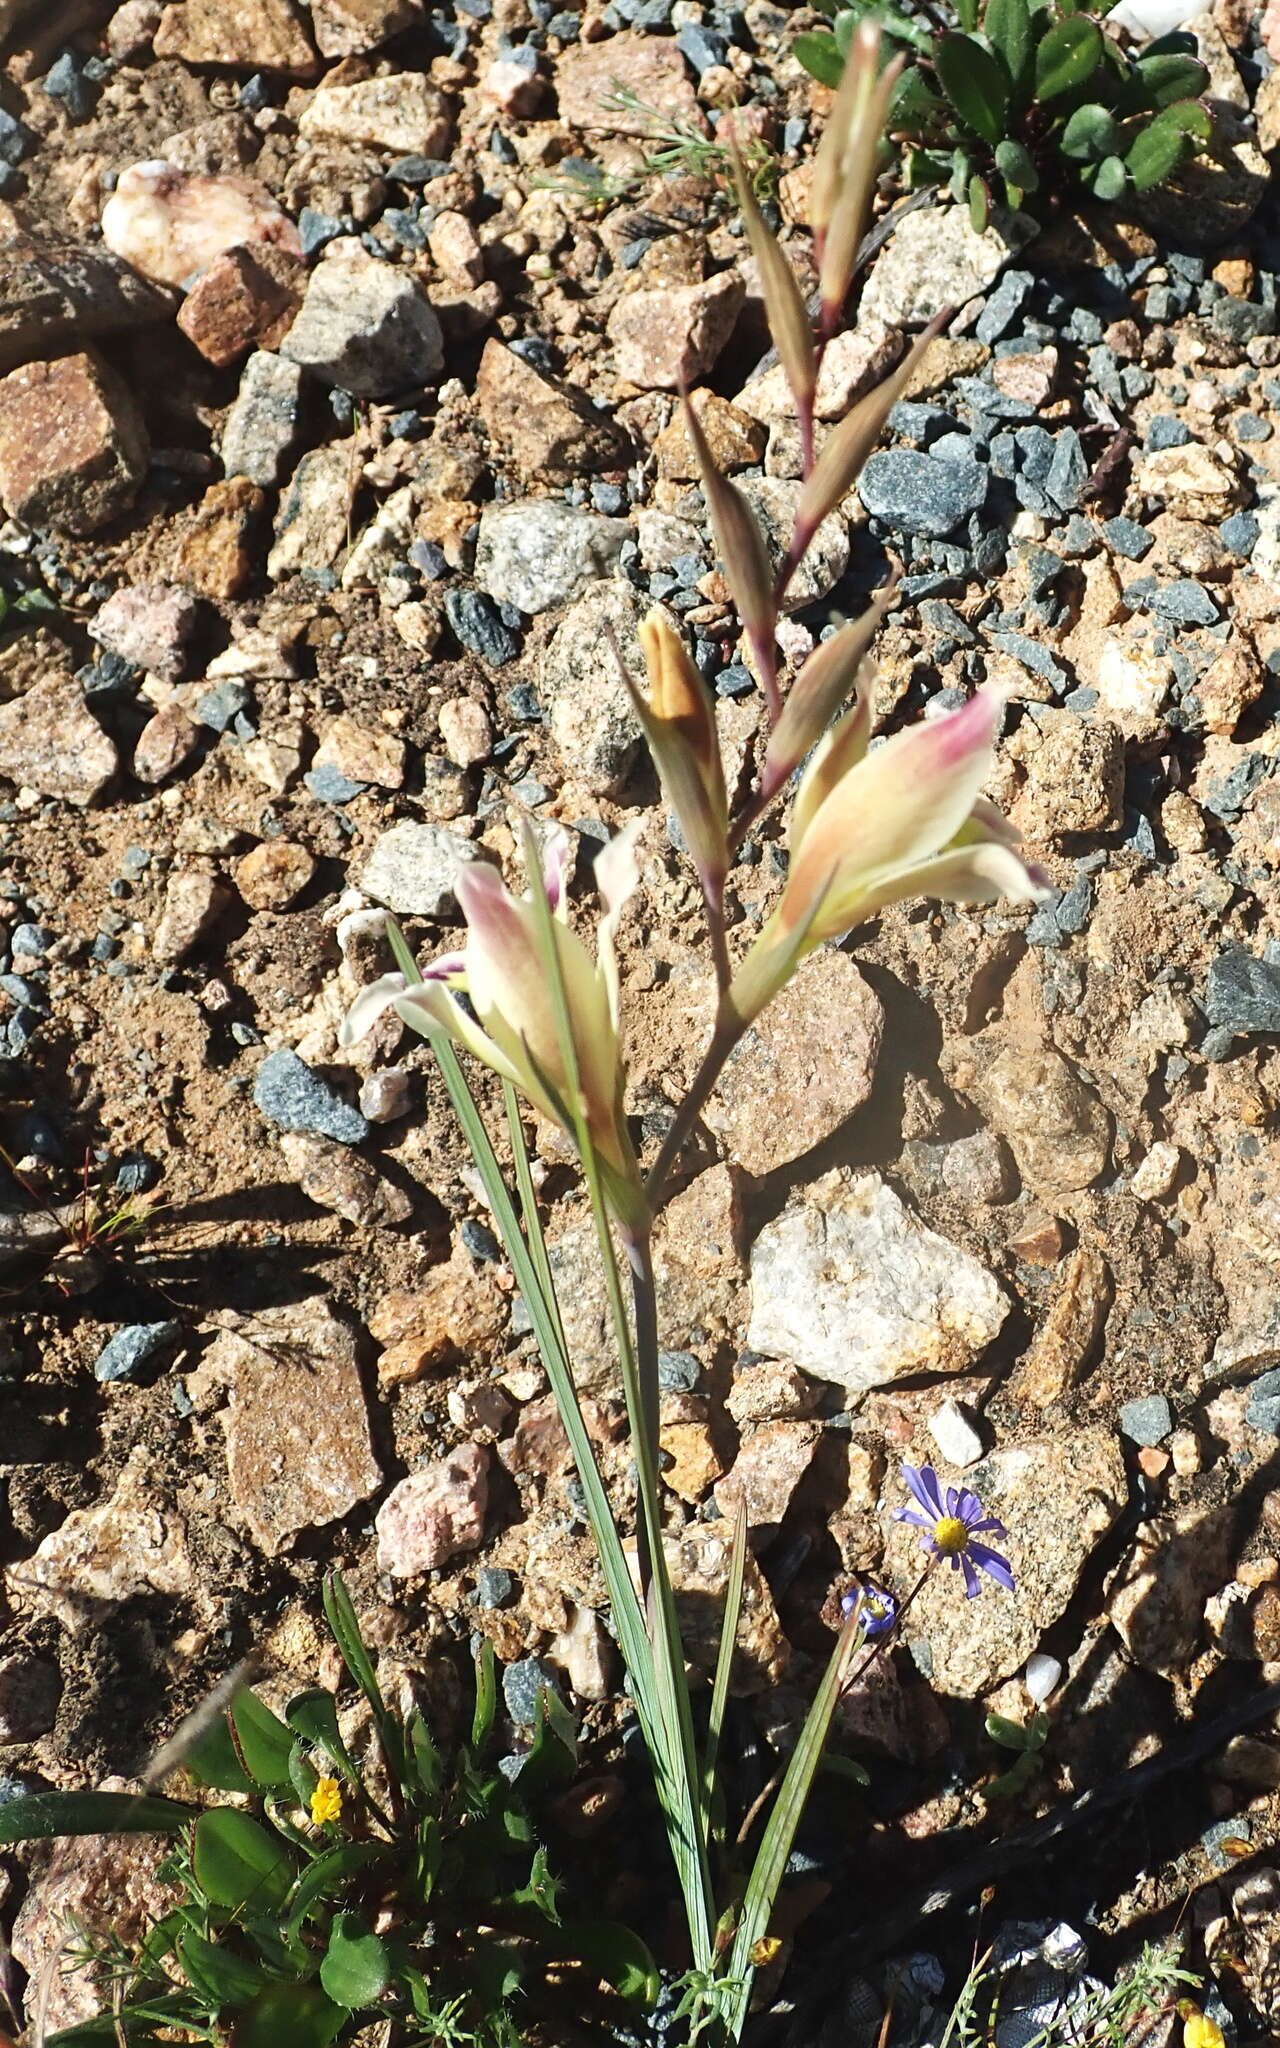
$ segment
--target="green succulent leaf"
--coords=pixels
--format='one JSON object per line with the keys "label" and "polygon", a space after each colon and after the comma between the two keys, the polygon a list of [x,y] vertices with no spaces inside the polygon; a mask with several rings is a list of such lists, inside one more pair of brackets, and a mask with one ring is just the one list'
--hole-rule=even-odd
{"label": "green succulent leaf", "polygon": [[1040,178],[1034,163],[1027,149],[1019,141],[1005,140],[998,145],[995,152],[995,160],[997,168],[1008,184],[1016,187],[1024,194],[1031,194],[1038,190]]}
{"label": "green succulent leaf", "polygon": [[990,199],[989,190],[985,180],[975,175],[970,183],[968,194],[968,205],[970,221],[975,233],[980,234],[984,233],[989,223],[990,209]]}
{"label": "green succulent leaf", "polygon": [[910,190],[947,183],[952,174],[952,164],[950,156],[940,151],[916,149],[908,154],[906,169],[906,182]]}
{"label": "green succulent leaf", "polygon": [[346,2010],[332,2002],[318,1985],[304,1982],[270,1984],[237,2021],[234,2048],[329,2048],[346,2022]]}
{"label": "green succulent leaf", "polygon": [[193,1867],[197,1883],[212,1904],[238,1913],[245,1910],[272,1911],[282,1906],[293,1884],[294,1866],[282,1844],[249,1815],[237,1809],[220,1807],[202,1813],[194,1831]]}
{"label": "green succulent leaf", "polygon": [[175,1833],[199,1812],[199,1808],[166,1799],[122,1792],[50,1793],[34,1794],[0,1805],[0,1845],[65,1836],[129,1833]]}
{"label": "green succulent leaf", "polygon": [[307,1866],[298,1879],[290,1898],[288,1926],[291,1933],[296,1932],[315,1908],[339,1898],[348,1881],[358,1874],[390,1859],[393,1852],[389,1844],[381,1841],[347,1842],[321,1856]]}
{"label": "green succulent leaf", "polygon": [[1041,39],[1035,52],[1035,91],[1037,100],[1045,102],[1082,88],[1092,77],[1104,55],[1102,33],[1097,24],[1083,14],[1069,14]]}
{"label": "green succulent leaf", "polygon": [[1027,1748],[1026,1732],[1021,1724],[993,1712],[986,1717],[985,1725],[987,1734],[1003,1747],[1020,1752]]}
{"label": "green succulent leaf", "polygon": [[984,31],[1006,71],[1012,91],[1018,98],[1029,81],[1033,43],[1032,19],[1028,0],[988,0],[983,23]]}
{"label": "green succulent leaf", "polygon": [[231,1717],[244,1766],[257,1786],[272,1789],[290,1786],[289,1761],[294,1739],[289,1727],[249,1690],[238,1695],[231,1708]]}
{"label": "green succulent leaf", "polygon": [[1105,107],[1096,103],[1087,103],[1074,110],[1063,129],[1058,145],[1063,154],[1075,159],[1098,162],[1115,152],[1118,130],[1115,120]]}
{"label": "green succulent leaf", "polygon": [[217,2011],[225,2006],[243,2004],[261,1991],[266,1980],[263,1970],[227,1949],[189,1929],[176,1943],[177,1960],[193,1988]]}
{"label": "green succulent leaf", "polygon": [[974,175],[973,162],[969,152],[962,148],[956,148],[951,157],[950,191],[953,198],[957,203],[966,203],[971,181]]}
{"label": "green succulent leaf", "polygon": [[992,148],[1003,136],[1009,98],[1009,82],[1000,64],[974,37],[954,33],[940,40],[935,60],[940,83],[962,123]]}
{"label": "green succulent leaf", "polygon": [[496,1661],[492,1643],[485,1639],[478,1646],[475,1656],[475,1695],[471,1735],[471,1747],[479,1755],[483,1752],[489,1740],[495,1720],[497,1701]]}
{"label": "green succulent leaf", "polygon": [[1195,142],[1208,142],[1212,134],[1212,123],[1206,110],[1197,101],[1184,101],[1166,108],[1139,134],[1127,153],[1125,163],[1136,191],[1148,191],[1165,181],[1192,152]]}
{"label": "green succulent leaf", "polygon": [[838,88],[843,73],[844,61],[834,35],[827,31],[812,31],[797,35],[792,46],[794,56],[805,71],[819,83],[833,90]]}
{"label": "green succulent leaf", "polygon": [[297,1737],[323,1752],[350,1781],[359,1779],[340,1732],[334,1695],[324,1688],[314,1688],[297,1695],[288,1702],[285,1713],[292,1739]]}
{"label": "green succulent leaf", "polygon": [[320,1980],[325,1993],[338,2005],[352,2010],[374,2005],[388,1986],[391,1975],[390,1959],[384,1942],[354,1913],[341,1913],[334,1918],[327,1949],[320,1966]]}
{"label": "green succulent leaf", "polygon": [[595,1971],[628,2002],[647,2009],[655,2004],[661,1989],[661,1977],[656,1963],[646,1944],[624,1924],[607,1920],[583,1919],[564,1923],[561,1933],[565,1953],[576,1956]]}
{"label": "green succulent leaf", "polygon": [[1180,100],[1196,98],[1205,92],[1210,81],[1206,66],[1193,56],[1180,54],[1152,55],[1148,53],[1136,61],[1135,74],[1142,88],[1142,100],[1145,105],[1162,109]]}
{"label": "green succulent leaf", "polygon": [[1114,155],[1107,158],[1097,166],[1092,183],[1093,192],[1098,199],[1109,203],[1118,200],[1127,188],[1128,174],[1123,159]]}
{"label": "green succulent leaf", "polygon": [[962,29],[969,34],[977,30],[980,10],[979,0],[957,0],[956,13]]}

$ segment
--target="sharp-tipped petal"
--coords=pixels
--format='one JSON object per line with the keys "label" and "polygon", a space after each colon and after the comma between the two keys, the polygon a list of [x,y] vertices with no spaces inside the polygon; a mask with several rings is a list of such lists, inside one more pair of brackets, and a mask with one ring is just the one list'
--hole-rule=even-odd
{"label": "sharp-tipped petal", "polygon": [[776,621],[772,576],[760,528],[744,495],[722,474],[714,459],[697,414],[686,397],[683,407],[685,424],[694,449],[707,507],[725,574],[744,625],[757,649],[772,650]]}
{"label": "sharp-tipped petal", "polygon": [[862,663],[893,593],[892,582],[874,599],[868,611],[812,650],[789,689],[779,720],[768,741],[761,784],[769,791],[778,790],[829,726],[841,706],[856,690],[860,704],[872,694],[861,674]]}
{"label": "sharp-tipped petal", "polygon": [[364,988],[351,1004],[339,1028],[338,1043],[345,1048],[356,1043],[367,1034],[386,1011],[393,1007],[409,985],[404,974],[392,973],[381,977]]}
{"label": "sharp-tipped petal", "polygon": [[573,848],[570,836],[562,826],[555,826],[541,847],[541,870],[543,887],[550,907],[555,915],[564,915],[566,907],[567,881],[572,866]]}
{"label": "sharp-tipped petal", "polygon": [[800,781],[788,823],[788,842],[793,855],[799,850],[807,830],[822,805],[846,775],[856,768],[866,755],[872,729],[875,688],[874,672],[860,675],[857,698],[853,706],[820,741]]}
{"label": "sharp-tipped petal", "polygon": [[843,933],[868,912],[862,906],[882,876],[890,885],[900,873],[927,861],[947,847],[965,825],[991,768],[992,748],[1003,706],[1002,697],[981,691],[957,711],[898,734],[868,754],[835,785],[809,820],[794,857],[779,916],[785,928],[810,919],[813,941]]}
{"label": "sharp-tipped petal", "polygon": [[639,884],[640,874],[636,849],[643,831],[643,819],[630,820],[606,845],[594,862],[595,881],[606,913],[599,928],[598,963],[605,982],[610,1014],[615,1030],[619,1022],[620,988],[616,957],[616,931],[623,909]]}
{"label": "sharp-tipped petal", "polygon": [[647,703],[624,669],[623,676],[670,802],[680,822],[688,848],[708,897],[719,900],[728,866],[728,804],[713,703],[679,633],[660,607],[654,607],[638,628],[651,690]]}

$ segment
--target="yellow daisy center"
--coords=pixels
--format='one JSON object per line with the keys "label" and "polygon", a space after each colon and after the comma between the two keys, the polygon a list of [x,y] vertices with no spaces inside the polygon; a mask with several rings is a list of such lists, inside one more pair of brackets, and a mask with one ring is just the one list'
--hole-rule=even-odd
{"label": "yellow daisy center", "polygon": [[938,1551],[944,1555],[951,1556],[962,1553],[967,1546],[969,1535],[967,1524],[958,1517],[948,1516],[939,1519],[934,1526],[933,1539]]}

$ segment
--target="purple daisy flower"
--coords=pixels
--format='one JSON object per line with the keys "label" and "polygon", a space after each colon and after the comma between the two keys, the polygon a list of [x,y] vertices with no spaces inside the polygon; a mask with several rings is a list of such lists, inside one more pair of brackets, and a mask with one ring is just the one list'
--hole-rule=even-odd
{"label": "purple daisy flower", "polygon": [[846,1619],[857,1609],[864,1639],[874,1639],[890,1631],[895,1624],[898,1612],[898,1603],[895,1597],[885,1589],[872,1586],[854,1587],[841,1597],[841,1610]]}
{"label": "purple daisy flower", "polygon": [[981,1501],[970,1489],[949,1487],[944,1491],[931,1464],[918,1469],[904,1462],[901,1475],[922,1512],[905,1507],[894,1511],[894,1518],[925,1530],[923,1546],[935,1556],[948,1558],[953,1568],[964,1572],[966,1598],[976,1597],[980,1590],[979,1570],[1010,1592],[1014,1589],[1013,1573],[1005,1557],[977,1538],[986,1532],[1005,1537],[1006,1530],[996,1517],[985,1515]]}

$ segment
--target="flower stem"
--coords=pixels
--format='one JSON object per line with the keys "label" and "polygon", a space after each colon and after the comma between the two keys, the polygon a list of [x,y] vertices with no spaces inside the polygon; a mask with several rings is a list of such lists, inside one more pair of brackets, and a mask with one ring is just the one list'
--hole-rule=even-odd
{"label": "flower stem", "polygon": [[745,1028],[742,1022],[722,1007],[708,1047],[688,1092],[678,1107],[657,1159],[645,1181],[645,1194],[650,1213],[656,1216],[665,1198],[669,1179],[695,1123],[714,1087],[727,1058]]}

